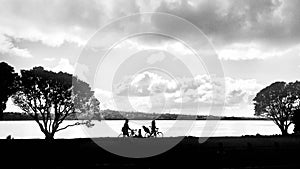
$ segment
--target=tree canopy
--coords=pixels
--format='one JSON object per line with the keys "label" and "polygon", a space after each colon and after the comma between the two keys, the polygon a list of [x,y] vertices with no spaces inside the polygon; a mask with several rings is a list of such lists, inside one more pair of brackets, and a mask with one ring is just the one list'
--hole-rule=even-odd
{"label": "tree canopy", "polygon": [[14,72],[14,68],[4,62],[1,62],[0,65],[0,104],[0,120],[4,119],[3,118],[3,112],[6,108],[6,104],[8,100],[9,97],[16,92],[16,85],[15,83],[18,76],[18,74]]}
{"label": "tree canopy", "polygon": [[82,117],[80,116],[88,117],[92,117],[94,113],[100,113],[99,108],[100,102],[94,97],[94,93],[89,85],[85,82],[70,74],[61,72],[57,73],[45,70],[43,67],[35,67],[30,70],[21,70],[21,74],[19,82],[19,90],[13,97],[14,103],[33,118],[38,124],[41,130],[45,135],[46,139],[52,140],[56,132],[63,130],[69,127],[84,124],[91,125],[90,121],[76,122],[77,123],[61,126],[62,122],[69,117],[73,116]]}
{"label": "tree canopy", "polygon": [[291,119],[293,116],[295,110],[299,108],[300,85],[300,82],[297,81],[293,83],[276,82],[259,91],[253,101],[255,106],[255,116],[262,116],[266,117],[271,118],[274,122],[280,129],[283,135],[288,135],[288,129],[292,122]]}
{"label": "tree canopy", "polygon": [[294,124],[294,133],[299,134],[300,132],[300,109],[296,110],[295,109],[294,114],[292,120]]}

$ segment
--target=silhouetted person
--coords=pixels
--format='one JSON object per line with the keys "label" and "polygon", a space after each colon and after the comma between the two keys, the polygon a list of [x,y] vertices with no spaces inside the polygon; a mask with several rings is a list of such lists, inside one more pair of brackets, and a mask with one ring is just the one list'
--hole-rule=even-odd
{"label": "silhouetted person", "polygon": [[151,133],[149,129],[150,128],[145,127],[147,126],[142,126],[142,127],[144,130],[146,134],[145,133],[145,138],[147,133],[150,135]]}
{"label": "silhouetted person", "polygon": [[9,135],[5,138],[9,140],[10,140],[14,138],[10,135]]}
{"label": "silhouetted person", "polygon": [[156,124],[155,120],[152,120],[151,128],[151,132],[155,137],[156,135],[156,131],[157,127],[156,129]]}
{"label": "silhouetted person", "polygon": [[129,132],[127,131],[131,130],[128,123],[130,122],[128,121],[130,120],[126,119],[123,127],[122,128],[123,136],[125,136],[129,137]]}
{"label": "silhouetted person", "polygon": [[139,138],[143,138],[141,131],[141,129],[139,129],[138,132],[138,134],[134,137]]}

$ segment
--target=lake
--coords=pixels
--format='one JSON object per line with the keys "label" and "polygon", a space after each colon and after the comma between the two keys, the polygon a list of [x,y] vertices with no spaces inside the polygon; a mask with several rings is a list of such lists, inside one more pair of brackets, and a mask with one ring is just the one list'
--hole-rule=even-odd
{"label": "lake", "polygon": [[[159,130],[163,132],[165,137],[186,136],[208,137],[231,136],[254,135],[258,133],[262,135],[267,135],[280,134],[280,130],[272,121],[256,120],[220,120],[222,121],[212,120],[208,121],[202,120],[197,121],[185,120],[157,120],[156,124]],[[92,121],[96,125],[91,128],[84,126],[75,126],[59,132],[55,136],[55,138],[67,138],[65,139],[74,138],[99,137],[117,137],[121,132],[124,121],[120,120],[107,120],[105,121]],[[44,137],[37,124],[33,121],[0,121],[0,138],[6,138],[6,136],[11,135],[16,139],[21,138],[27,139],[28,138],[44,138]],[[147,120],[141,120],[133,121],[133,120],[128,123],[131,128],[138,129],[144,125],[148,127],[151,125],[151,121]],[[76,121],[67,121],[62,124],[65,125],[73,123]],[[291,125],[289,129],[289,133],[292,133],[293,129],[293,125]]]}

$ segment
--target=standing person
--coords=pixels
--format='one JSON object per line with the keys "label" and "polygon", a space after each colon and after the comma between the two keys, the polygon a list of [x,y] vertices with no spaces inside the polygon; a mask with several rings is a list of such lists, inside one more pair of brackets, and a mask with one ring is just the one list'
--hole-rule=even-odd
{"label": "standing person", "polygon": [[123,127],[122,128],[123,136],[125,136],[129,137],[129,132],[127,131],[131,130],[128,123],[130,122],[128,121],[130,120],[126,119]]}
{"label": "standing person", "polygon": [[153,133],[156,138],[156,131],[157,127],[156,129],[156,124],[155,120],[152,120],[151,131],[151,136]]}
{"label": "standing person", "polygon": [[139,129],[138,132],[138,137],[141,138],[143,137],[141,131],[141,129]]}
{"label": "standing person", "polygon": [[141,131],[141,129],[139,129],[138,132],[137,136],[136,134],[135,137],[138,138],[143,138]]}

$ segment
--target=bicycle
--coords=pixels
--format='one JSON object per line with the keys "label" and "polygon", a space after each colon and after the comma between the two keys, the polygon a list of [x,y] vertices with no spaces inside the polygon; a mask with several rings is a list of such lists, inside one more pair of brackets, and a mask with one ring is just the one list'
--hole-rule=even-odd
{"label": "bicycle", "polygon": [[[129,137],[135,137],[137,134],[137,129],[132,129],[129,133]],[[120,137],[128,137],[128,136],[123,134],[123,132],[122,132],[117,136]]]}
{"label": "bicycle", "polygon": [[[163,133],[158,130],[160,128],[156,128],[155,131],[150,131],[149,128],[148,128],[144,126],[143,127],[143,128],[145,132],[145,136],[146,138],[155,137],[159,137],[157,138],[163,137]],[[150,126],[149,126],[150,128],[152,127]]]}

